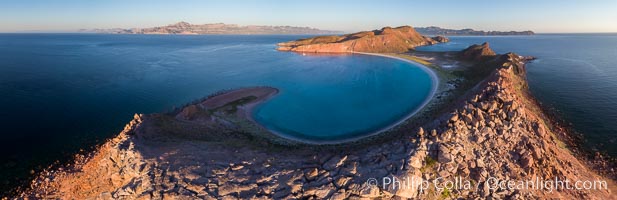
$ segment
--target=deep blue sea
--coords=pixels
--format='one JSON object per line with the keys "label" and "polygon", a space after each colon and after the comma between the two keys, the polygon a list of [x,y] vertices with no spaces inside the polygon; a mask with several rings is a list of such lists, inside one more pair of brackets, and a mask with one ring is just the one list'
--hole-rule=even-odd
{"label": "deep blue sea", "polygon": [[617,34],[540,34],[532,36],[466,36],[450,37],[450,43],[418,48],[423,51],[454,51],[461,50],[470,45],[486,42],[498,53],[514,52],[521,55],[538,57],[527,65],[527,73],[531,92],[547,107],[555,110],[579,132],[583,134],[586,141],[585,145],[593,150],[605,152],[617,157]]}
{"label": "deep blue sea", "polygon": [[261,124],[284,135],[305,140],[328,141],[360,136],[393,124],[418,108],[428,97],[433,87],[431,78],[427,72],[418,66],[400,60],[366,55],[308,55],[275,51],[276,43],[300,38],[303,36],[196,36],[140,35],[66,34],[0,34],[0,120],[1,132],[0,179],[7,186],[17,177],[24,177],[33,169],[44,166],[111,137],[119,132],[135,113],[151,113],[168,111],[192,101],[221,90],[255,86],[272,86],[280,89],[280,94],[256,109],[254,116]]}
{"label": "deep blue sea", "polygon": [[[0,34],[0,151],[0,189],[16,183],[18,178],[26,177],[31,169],[38,169],[117,134],[135,113],[150,113],[167,111],[220,90],[263,85],[281,88],[280,94],[257,109],[254,115],[264,126],[297,138],[316,140],[328,140],[361,135],[391,124],[414,110],[425,100],[431,89],[431,79],[421,68],[401,61],[373,56],[305,55],[274,50],[276,43],[300,38],[303,36],[211,36],[127,35],[66,34]],[[554,108],[579,131],[585,135],[589,147],[616,155],[617,121],[617,34],[544,34],[532,36],[451,37],[451,43],[419,48],[426,51],[460,50],[471,44],[488,41],[497,53],[514,52],[539,58],[528,65],[528,76],[532,93],[546,105]]]}

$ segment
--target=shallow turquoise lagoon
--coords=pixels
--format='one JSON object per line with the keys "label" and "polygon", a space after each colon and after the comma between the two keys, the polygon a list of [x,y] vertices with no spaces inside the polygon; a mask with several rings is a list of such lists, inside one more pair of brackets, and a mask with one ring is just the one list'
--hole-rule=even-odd
{"label": "shallow turquoise lagoon", "polygon": [[417,65],[395,59],[365,55],[329,56],[306,56],[290,55],[292,60],[298,64],[288,63],[296,68],[278,82],[271,82],[274,86],[281,89],[280,94],[257,108],[254,114],[255,120],[274,132],[287,138],[298,139],[311,142],[330,143],[359,137],[374,133],[403,119],[421,106],[428,100],[433,87],[433,81],[427,72]]}

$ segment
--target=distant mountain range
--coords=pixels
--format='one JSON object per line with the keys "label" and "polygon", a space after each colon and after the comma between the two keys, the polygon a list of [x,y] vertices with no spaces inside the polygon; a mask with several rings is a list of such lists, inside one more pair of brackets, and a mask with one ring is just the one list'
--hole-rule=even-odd
{"label": "distant mountain range", "polygon": [[447,29],[434,26],[429,26],[431,27],[415,27],[416,31],[424,35],[534,35],[535,33],[534,32],[529,30],[527,31],[487,31],[468,29],[458,29],[460,30],[452,29]]}
{"label": "distant mountain range", "polygon": [[122,34],[196,34],[194,35],[203,34],[339,34],[343,32],[323,30],[307,27],[279,26],[260,26],[254,25],[242,26],[234,24],[215,23],[211,24],[192,24],[185,22],[179,22],[171,25],[148,28],[139,28],[123,29],[119,28],[111,29],[83,29],[79,32],[101,33]]}
{"label": "distant mountain range", "polygon": [[[121,28],[105,29],[85,29],[79,30],[80,32],[97,33],[122,34],[193,34],[197,35],[202,34],[341,34],[344,32],[338,31],[322,30],[314,28],[308,27],[280,26],[270,26],[252,25],[242,26],[234,24],[215,23],[209,24],[192,24],[185,22],[180,22],[164,26],[145,28],[135,28],[125,29]],[[424,35],[534,35],[534,31],[486,31],[470,29],[447,29],[434,26],[428,27],[415,27],[416,31]]]}

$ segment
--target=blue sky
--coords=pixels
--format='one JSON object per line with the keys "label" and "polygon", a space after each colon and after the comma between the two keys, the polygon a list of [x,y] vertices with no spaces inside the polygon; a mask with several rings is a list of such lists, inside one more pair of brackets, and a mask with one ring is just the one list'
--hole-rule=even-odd
{"label": "blue sky", "polygon": [[244,25],[278,25],[307,26],[329,30],[354,31],[374,29],[386,26],[410,25],[415,26],[428,26],[433,25],[450,28],[471,28],[483,30],[532,30],[538,32],[617,32],[617,0],[554,0],[534,1],[528,0],[506,1],[484,0],[398,1],[376,0],[367,1],[363,0],[350,1],[320,0],[303,1],[279,0],[228,0],[224,1],[194,0],[18,0],[0,0],[0,32],[33,31],[67,31],[85,28],[116,28],[147,27],[163,25],[184,21],[197,24],[222,22]]}

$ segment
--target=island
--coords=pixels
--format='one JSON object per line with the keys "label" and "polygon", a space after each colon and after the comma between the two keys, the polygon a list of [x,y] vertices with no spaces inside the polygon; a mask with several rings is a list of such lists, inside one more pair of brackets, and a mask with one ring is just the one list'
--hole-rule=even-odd
{"label": "island", "polygon": [[283,51],[308,52],[315,53],[350,53],[355,52],[378,53],[384,53],[393,52],[397,53],[406,52],[413,49],[418,46],[434,44],[448,41],[446,37],[438,36],[432,38],[424,36],[415,31],[411,26],[396,27],[398,28],[385,27],[380,30],[366,31],[339,36],[335,35],[327,36],[322,36],[281,43],[278,44],[278,50]]}
{"label": "island", "polygon": [[[339,36],[321,36],[278,44],[280,51],[348,53],[371,53],[404,59],[421,64],[435,71],[441,80],[438,93],[421,112],[395,127],[381,134],[346,143],[326,145],[313,145],[278,137],[254,122],[248,115],[253,107],[277,95],[277,88],[263,87],[245,88],[217,93],[172,112],[136,115],[119,134],[88,153],[76,155],[74,161],[60,166],[52,166],[37,175],[29,187],[24,189],[16,198],[117,199],[160,199],[164,198],[213,199],[310,199],[351,199],[390,198],[439,199],[477,198],[516,199],[614,199],[615,184],[598,174],[607,172],[600,170],[577,151],[568,131],[546,114],[529,92],[526,77],[526,64],[534,58],[513,53],[495,54],[488,43],[478,44],[457,52],[425,52],[409,51],[415,47],[447,41],[443,38],[431,38],[420,35],[413,28],[406,26]],[[539,180],[551,180],[590,181],[605,180],[604,188],[595,190],[539,189],[500,189],[495,181],[531,181],[538,185]],[[425,180],[432,185],[425,188],[420,184],[407,183],[404,187],[388,184],[384,178],[391,181]],[[443,189],[449,182],[452,187]]]}
{"label": "island", "polygon": [[187,22],[179,22],[177,23],[159,27],[145,28],[138,28],[124,29],[120,28],[108,29],[95,29],[91,30],[85,29],[79,30],[82,32],[116,34],[160,34],[164,35],[169,34],[197,35],[208,34],[305,34],[309,35],[330,34],[338,34],[341,32],[335,31],[322,30],[308,27],[280,26],[268,26],[254,25],[242,26],[234,24],[215,23],[211,24],[191,24]]}
{"label": "island", "polygon": [[470,29],[450,29],[442,28],[434,26],[430,26],[428,27],[419,27],[415,29],[420,33],[427,35],[441,35],[452,36],[461,35],[461,36],[465,35],[472,36],[476,35],[476,36],[499,35],[534,35],[535,33],[529,30],[525,31],[486,31]]}

